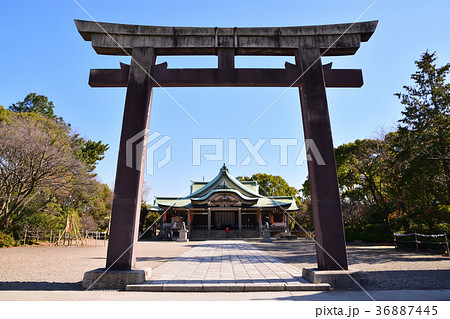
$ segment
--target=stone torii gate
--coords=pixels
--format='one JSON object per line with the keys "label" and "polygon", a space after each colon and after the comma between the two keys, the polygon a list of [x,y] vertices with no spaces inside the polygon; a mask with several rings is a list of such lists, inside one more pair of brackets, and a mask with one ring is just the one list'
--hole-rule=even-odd
{"label": "stone torii gate", "polygon": [[[137,239],[142,191],[147,133],[143,137],[144,143],[138,143],[136,152],[142,153],[137,167],[127,167],[126,162],[126,142],[143,131],[148,131],[153,87],[298,87],[300,98],[305,139],[313,139],[325,163],[321,166],[315,160],[308,163],[318,268],[330,270],[348,269],[346,249],[329,115],[325,87],[361,87],[363,83],[361,70],[332,69],[331,64],[321,65],[321,56],[354,55],[362,43],[369,40],[377,25],[377,21],[349,24],[288,27],[244,28],[168,27],[115,24],[75,20],[77,28],[84,40],[90,41],[97,54],[131,56],[131,65],[120,64],[120,69],[94,69],[90,71],[89,83],[91,87],[127,87],[115,184],[106,267],[112,270],[127,271],[133,269],[136,260],[134,243]],[[156,64],[156,55],[218,55],[218,69],[167,69],[167,63]],[[247,69],[235,68],[234,55],[285,56],[295,56],[296,64],[287,63],[283,69]]]}

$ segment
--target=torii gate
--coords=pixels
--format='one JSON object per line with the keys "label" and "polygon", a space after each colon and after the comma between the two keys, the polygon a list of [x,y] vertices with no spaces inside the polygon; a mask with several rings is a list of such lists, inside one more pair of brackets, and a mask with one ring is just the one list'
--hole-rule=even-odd
{"label": "torii gate", "polygon": [[[142,153],[138,167],[132,168],[126,165],[126,142],[143,131],[148,132],[153,87],[299,87],[305,139],[313,139],[325,163],[321,166],[315,161],[308,161],[308,167],[315,234],[318,269],[337,270],[348,269],[346,249],[331,129],[325,87],[361,87],[363,83],[361,69],[347,70],[332,69],[331,64],[321,65],[321,56],[355,55],[361,43],[369,40],[377,25],[377,21],[349,24],[288,27],[242,28],[166,27],[102,23],[74,20],[79,32],[85,41],[91,41],[94,49],[99,55],[132,55],[131,65],[121,64],[120,69],[94,69],[90,71],[89,83],[91,87],[127,87],[116,175],[106,267],[115,270],[132,270],[136,260],[134,243],[137,239],[142,191],[147,134],[143,135],[144,143],[138,143],[136,152]],[[156,55],[218,55],[218,69],[167,69],[167,63],[156,65]],[[235,69],[234,55],[272,55],[295,56],[296,64],[285,63],[285,69]]]}

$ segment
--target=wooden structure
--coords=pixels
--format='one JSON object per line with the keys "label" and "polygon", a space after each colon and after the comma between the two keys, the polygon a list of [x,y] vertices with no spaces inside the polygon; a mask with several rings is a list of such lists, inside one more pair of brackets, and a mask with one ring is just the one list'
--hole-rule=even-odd
{"label": "wooden structure", "polygon": [[[308,166],[316,241],[318,269],[347,269],[348,267],[331,130],[325,87],[360,87],[363,83],[361,70],[337,70],[321,63],[321,56],[353,55],[364,41],[368,41],[376,27],[377,21],[348,24],[270,28],[208,28],[166,27],[101,23],[75,20],[78,30],[85,41],[90,41],[97,54],[114,55],[132,55],[130,66],[122,64],[119,69],[91,70],[89,84],[93,87],[127,87],[124,115],[120,143],[111,221],[111,227],[106,266],[118,270],[128,270],[134,267],[136,258],[133,243],[137,240],[147,134],[143,134],[143,143],[138,144],[141,157],[137,167],[127,167],[126,162],[126,151],[127,141],[148,130],[153,88],[190,86],[211,87],[299,87],[305,140],[313,139],[325,163],[321,165],[315,161],[308,161]],[[168,69],[166,64],[156,65],[156,55],[218,55],[218,65],[217,69]],[[284,69],[235,69],[234,55],[272,55],[295,56],[296,65],[287,64]]]}
{"label": "wooden structure", "polygon": [[[232,176],[224,164],[216,177],[209,182],[192,182],[190,194],[184,198],[170,197],[156,197],[154,205],[151,210],[163,214],[161,231],[164,235],[178,231],[182,222],[186,223],[190,238],[200,239],[213,238],[247,238],[262,237],[263,225],[267,222],[270,226],[270,231],[274,234],[288,231],[288,215],[298,210],[293,196],[270,196],[266,197],[259,194],[259,184],[254,181],[239,181]],[[228,233],[224,230],[228,228]]]}

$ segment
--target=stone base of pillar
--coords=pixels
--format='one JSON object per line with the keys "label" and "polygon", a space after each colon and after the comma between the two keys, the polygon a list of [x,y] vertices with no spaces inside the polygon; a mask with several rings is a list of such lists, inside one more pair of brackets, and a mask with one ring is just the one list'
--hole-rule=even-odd
{"label": "stone base of pillar", "polygon": [[179,230],[179,239],[178,237],[177,242],[187,242],[189,241],[188,236],[188,231],[186,230]]}
{"label": "stone base of pillar", "polygon": [[272,242],[270,235],[270,230],[264,230],[263,233],[263,237],[262,242]]}
{"label": "stone base of pillar", "polygon": [[303,268],[302,277],[312,283],[328,283],[333,289],[342,290],[361,290],[359,285],[364,286],[368,281],[367,273],[366,272],[354,269],[345,270],[323,270],[315,268],[313,269],[309,269]]}
{"label": "stone base of pillar", "polygon": [[122,270],[109,270],[105,272],[106,268],[101,268],[92,270],[85,273],[83,278],[82,285],[82,289],[96,290],[113,289],[117,289],[124,290],[128,284],[139,284],[144,282],[150,278],[151,274],[151,268],[142,269]]}

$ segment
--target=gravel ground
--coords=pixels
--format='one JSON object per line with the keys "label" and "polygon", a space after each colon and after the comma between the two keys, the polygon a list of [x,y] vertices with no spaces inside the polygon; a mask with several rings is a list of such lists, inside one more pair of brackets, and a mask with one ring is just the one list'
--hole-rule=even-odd
{"label": "gravel ground", "polygon": [[[106,259],[106,247],[59,247],[32,246],[28,247],[0,248],[0,290],[80,290],[83,275],[86,271],[105,267]],[[137,268],[155,268],[174,257],[178,256],[197,245],[197,243],[155,242],[139,242],[137,246]]]}
{"label": "gravel ground", "polygon": [[[369,283],[363,287],[367,290],[419,289],[450,289],[450,258],[439,255],[422,252],[418,252],[397,250],[392,246],[367,246],[350,244],[347,248],[348,253],[349,267],[355,269],[366,271],[368,274]],[[293,241],[277,240],[272,243],[252,242],[252,245],[267,252],[272,255],[299,268],[316,268],[315,245],[311,240],[303,239]]]}
{"label": "gravel ground", "polygon": [[[35,246],[30,247],[4,248],[0,249],[0,290],[81,290],[81,282],[84,272],[105,266],[106,247],[43,247]],[[369,290],[410,289],[450,289],[450,258],[437,255],[407,251],[398,251],[389,246],[361,246],[349,245],[348,250],[350,267],[368,272],[369,276],[369,283],[365,288]],[[314,245],[312,241],[304,239],[293,241],[275,241],[271,243],[262,243],[256,240],[248,240],[252,245],[300,269],[305,268],[312,268],[316,266]],[[150,267],[154,268],[194,247],[201,242],[178,243],[174,242],[139,242],[137,246],[137,268]]]}

